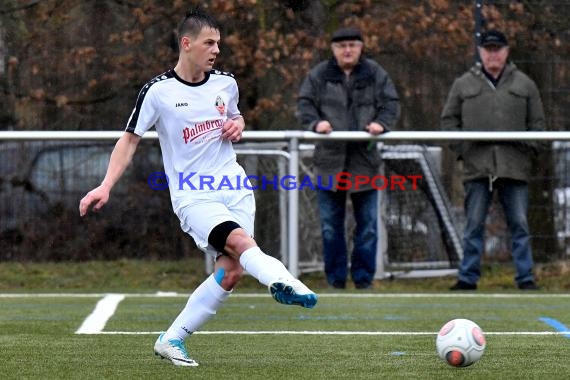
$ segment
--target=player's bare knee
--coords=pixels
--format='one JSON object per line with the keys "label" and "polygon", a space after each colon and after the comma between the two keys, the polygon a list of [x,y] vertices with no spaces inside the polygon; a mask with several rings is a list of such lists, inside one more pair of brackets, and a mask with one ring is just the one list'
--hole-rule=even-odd
{"label": "player's bare knee", "polygon": [[246,250],[256,245],[254,240],[245,230],[241,229],[236,229],[229,235],[226,246],[228,250],[230,250],[237,255],[241,254]]}

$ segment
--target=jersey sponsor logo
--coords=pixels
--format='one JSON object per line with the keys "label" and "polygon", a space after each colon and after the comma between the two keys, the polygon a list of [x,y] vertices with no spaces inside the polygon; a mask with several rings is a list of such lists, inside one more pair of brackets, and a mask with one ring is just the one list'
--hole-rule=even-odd
{"label": "jersey sponsor logo", "polygon": [[215,120],[210,120],[203,122],[194,124],[192,127],[187,127],[182,130],[182,136],[186,145],[189,142],[204,142],[208,140],[201,137],[215,130],[221,129],[224,124],[224,120],[220,119]]}
{"label": "jersey sponsor logo", "polygon": [[175,107],[188,107],[188,103],[186,102],[178,102],[180,103],[176,103]]}
{"label": "jersey sponsor logo", "polygon": [[217,96],[215,103],[215,106],[218,111],[221,114],[219,115],[224,115],[225,113],[225,104],[221,96]]}

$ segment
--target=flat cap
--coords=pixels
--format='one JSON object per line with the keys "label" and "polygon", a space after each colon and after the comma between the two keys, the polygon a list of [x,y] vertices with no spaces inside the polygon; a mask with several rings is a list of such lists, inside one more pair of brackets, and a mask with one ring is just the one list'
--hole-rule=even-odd
{"label": "flat cap", "polygon": [[484,32],[481,36],[479,45],[482,47],[494,46],[503,47],[508,45],[506,37],[502,32],[495,30],[491,30]]}
{"label": "flat cap", "polygon": [[337,30],[332,34],[331,38],[331,42],[337,42],[349,40],[355,40],[364,41],[360,30],[354,27],[345,27]]}

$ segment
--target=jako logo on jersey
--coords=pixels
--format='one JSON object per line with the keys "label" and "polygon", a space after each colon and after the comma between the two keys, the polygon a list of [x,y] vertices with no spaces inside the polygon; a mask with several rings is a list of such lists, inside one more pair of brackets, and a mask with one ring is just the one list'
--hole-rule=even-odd
{"label": "jako logo on jersey", "polygon": [[220,114],[220,115],[224,115],[225,111],[225,104],[223,100],[220,96],[217,96],[215,103],[216,108]]}
{"label": "jako logo on jersey", "polygon": [[220,119],[215,120],[211,120],[195,124],[192,128],[187,127],[182,130],[183,134],[183,138],[186,145],[190,141],[192,141],[205,134],[213,130],[222,128],[224,124],[224,120]]}
{"label": "jako logo on jersey", "polygon": [[176,103],[176,107],[187,107],[188,105],[188,103],[184,102],[182,103]]}

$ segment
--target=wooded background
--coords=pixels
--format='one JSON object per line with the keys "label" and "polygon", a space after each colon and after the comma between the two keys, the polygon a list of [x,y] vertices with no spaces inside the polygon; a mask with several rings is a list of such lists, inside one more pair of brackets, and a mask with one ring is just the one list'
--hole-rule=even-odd
{"label": "wooded background", "polygon": [[[357,25],[364,31],[366,54],[379,61],[390,73],[402,98],[403,110],[399,128],[405,130],[438,130],[440,110],[452,81],[474,62],[474,1],[431,0],[427,1],[401,1],[217,0],[211,1],[47,0],[25,1],[5,0],[0,7],[3,65],[0,69],[3,90],[0,96],[0,129],[21,130],[121,130],[125,124],[139,90],[146,81],[174,66],[177,58],[175,29],[187,9],[199,5],[219,20],[223,27],[221,51],[216,67],[235,73],[241,89],[241,106],[250,130],[294,129],[298,126],[294,116],[296,96],[302,78],[313,65],[330,56],[329,34],[341,25]],[[499,28],[505,32],[511,44],[512,59],[538,83],[545,99],[549,127],[554,130],[563,129],[567,120],[568,72],[570,1],[486,1],[483,10],[486,28]]]}
{"label": "wooded background", "polygon": [[[421,1],[345,0],[214,0],[210,1],[106,0],[3,0],[0,9],[0,130],[123,130],[139,90],[149,79],[175,66],[177,56],[175,29],[187,10],[198,5],[219,20],[222,26],[221,53],[216,63],[217,68],[234,73],[240,87],[240,106],[249,130],[279,130],[300,128],[294,116],[297,92],[304,76],[312,66],[330,56],[329,36],[337,27],[350,25],[360,27],[365,37],[365,54],[382,64],[393,79],[401,98],[402,114],[397,130],[438,130],[440,113],[452,82],[475,62],[475,1],[427,0]],[[511,47],[511,59],[536,82],[542,94],[549,130],[566,130],[570,119],[570,1],[549,0],[517,1],[483,1],[484,29],[497,28],[505,32]],[[552,156],[548,151],[541,154],[536,170],[538,183],[534,186],[533,199],[538,205],[551,200]],[[454,203],[462,202],[459,175],[448,149],[444,146],[443,177]],[[545,227],[543,212],[538,210],[533,216],[536,235],[554,234],[551,225]],[[15,243],[9,239],[9,246],[12,250]]]}

